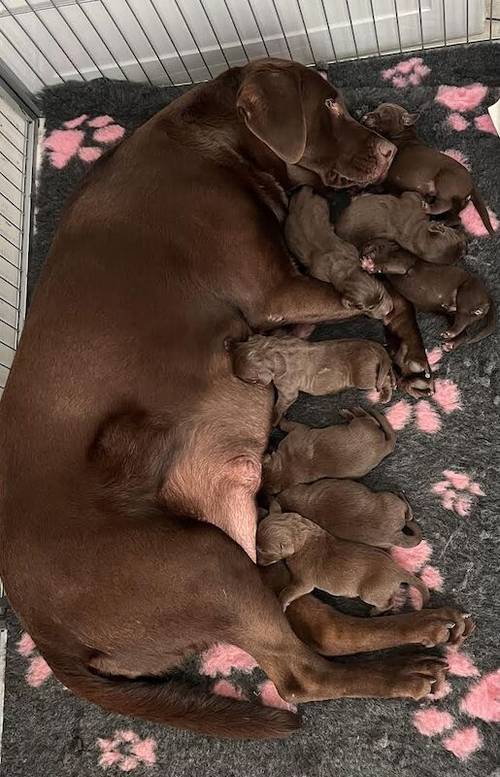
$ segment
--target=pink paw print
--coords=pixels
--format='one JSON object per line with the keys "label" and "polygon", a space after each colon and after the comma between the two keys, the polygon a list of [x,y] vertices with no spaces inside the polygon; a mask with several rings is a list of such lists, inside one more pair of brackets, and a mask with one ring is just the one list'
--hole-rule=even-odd
{"label": "pink paw print", "polygon": [[[412,405],[406,400],[400,400],[387,410],[386,415],[393,428],[398,431],[406,427],[414,417],[416,429],[427,434],[435,434],[442,428],[442,419],[441,412],[447,415],[461,409],[461,398],[459,388],[452,380],[442,378],[435,381],[435,391],[430,401],[421,399]],[[429,361],[432,367],[431,355],[437,351],[440,351],[439,360],[442,354],[441,349],[435,349],[429,356]]]}
{"label": "pink paw print", "polygon": [[441,85],[438,90],[435,99],[439,103],[451,111],[446,120],[448,126],[455,131],[462,132],[473,124],[478,131],[490,134],[498,135],[488,112],[469,120],[462,115],[476,109],[484,100],[488,92],[488,87],[480,83],[475,83],[470,85],[460,87],[456,86]]}
{"label": "pink paw print", "polygon": [[410,86],[419,86],[423,80],[432,70],[425,64],[422,58],[418,57],[413,57],[400,62],[393,67],[382,71],[381,75],[384,80],[390,81],[395,88],[402,88]]}
{"label": "pink paw print", "polygon": [[[391,549],[391,555],[395,562],[404,569],[414,574],[418,572],[421,579],[430,590],[442,591],[444,582],[440,571],[435,567],[427,563],[432,555],[432,547],[425,539],[416,546],[409,548],[405,548],[394,545]],[[419,591],[415,587],[410,587],[409,594],[409,603],[417,610],[421,609],[423,605],[422,597]],[[400,601],[396,600],[393,609],[398,610],[405,604],[404,600]]]}
{"label": "pink paw print", "polygon": [[98,738],[97,744],[101,752],[98,764],[105,769],[115,766],[125,772],[134,770],[139,765],[150,767],[156,763],[156,741],[152,738],[141,739],[133,730],[121,730],[115,732],[114,737],[109,739]]}
{"label": "pink paw print", "polygon": [[86,113],[76,118],[63,123],[63,129],[54,130],[43,140],[43,145],[53,166],[61,170],[72,158],[76,157],[85,162],[93,162],[103,154],[103,148],[93,145],[86,145],[87,138],[102,144],[110,144],[116,142],[122,138],[125,132],[123,127],[115,123],[109,115],[103,115],[90,119]]}
{"label": "pink paw print", "polygon": [[468,474],[464,473],[460,473],[450,470],[444,470],[443,474],[446,479],[438,482],[432,486],[432,491],[440,497],[441,504],[444,509],[455,512],[458,516],[465,517],[469,516],[473,505],[474,497],[480,497],[485,495],[479,483],[472,480]]}
{"label": "pink paw print", "polygon": [[25,675],[26,682],[32,687],[38,688],[52,675],[52,671],[43,657],[36,653],[36,646],[30,635],[24,632],[21,638],[17,644],[17,650],[18,654],[25,658],[29,659],[29,665]]}

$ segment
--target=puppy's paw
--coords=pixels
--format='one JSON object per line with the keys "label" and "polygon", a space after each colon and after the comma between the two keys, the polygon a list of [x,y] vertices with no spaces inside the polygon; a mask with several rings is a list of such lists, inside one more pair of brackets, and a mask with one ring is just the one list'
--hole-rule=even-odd
{"label": "puppy's paw", "polygon": [[461,645],[475,629],[475,625],[470,616],[450,607],[444,607],[433,610],[425,608],[412,616],[412,626],[413,634],[411,641],[429,648],[445,644],[457,646]]}
{"label": "puppy's paw", "polygon": [[364,271],[370,274],[374,274],[381,271],[376,268],[374,259],[364,255],[361,259],[361,266]]}

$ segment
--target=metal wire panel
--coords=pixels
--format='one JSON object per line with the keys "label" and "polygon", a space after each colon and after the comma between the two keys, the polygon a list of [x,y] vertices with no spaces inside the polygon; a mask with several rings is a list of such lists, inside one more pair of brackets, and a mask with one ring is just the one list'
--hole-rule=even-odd
{"label": "metal wire panel", "polygon": [[367,56],[500,37],[500,25],[494,20],[499,0],[430,0],[0,0],[0,45],[4,61],[33,94],[43,86],[72,79],[87,80],[101,76],[163,84],[179,84],[207,80],[232,65],[240,65],[261,55],[293,58],[306,64]]}

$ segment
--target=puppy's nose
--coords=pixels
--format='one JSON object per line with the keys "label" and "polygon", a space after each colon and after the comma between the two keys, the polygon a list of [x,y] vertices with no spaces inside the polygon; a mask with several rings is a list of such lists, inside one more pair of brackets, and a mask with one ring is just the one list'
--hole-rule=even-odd
{"label": "puppy's nose", "polygon": [[378,149],[381,156],[388,160],[392,160],[396,152],[396,147],[390,142],[386,140],[381,140],[378,145]]}

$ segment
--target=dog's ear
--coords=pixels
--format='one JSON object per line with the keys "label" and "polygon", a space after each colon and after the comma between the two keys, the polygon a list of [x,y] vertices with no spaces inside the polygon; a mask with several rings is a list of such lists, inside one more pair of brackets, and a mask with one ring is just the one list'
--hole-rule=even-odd
{"label": "dog's ear", "polygon": [[407,111],[401,116],[402,124],[405,126],[413,126],[417,121],[419,117],[419,113],[411,113]]}
{"label": "dog's ear", "polygon": [[280,158],[287,163],[294,164],[300,160],[304,153],[307,138],[306,123],[302,99],[300,74],[292,69],[273,68],[259,70],[250,73],[244,80],[237,97],[237,109],[249,130],[264,143]]}

